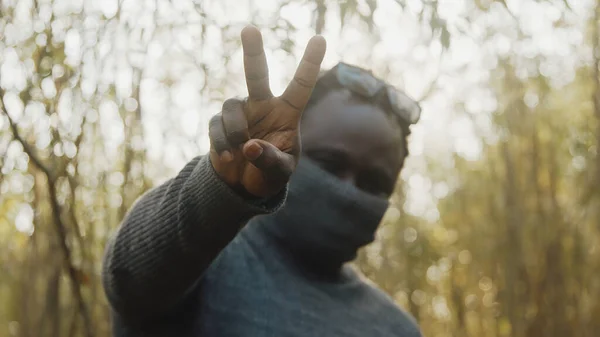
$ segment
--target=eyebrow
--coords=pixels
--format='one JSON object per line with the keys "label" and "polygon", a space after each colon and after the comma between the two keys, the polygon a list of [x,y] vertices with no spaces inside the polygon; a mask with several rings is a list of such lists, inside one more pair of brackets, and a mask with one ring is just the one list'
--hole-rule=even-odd
{"label": "eyebrow", "polygon": [[337,159],[339,159],[350,162],[351,160],[350,156],[348,155],[346,151],[337,147],[331,146],[321,146],[315,148],[307,149],[306,148],[305,153],[309,155],[312,154],[324,154],[331,155]]}

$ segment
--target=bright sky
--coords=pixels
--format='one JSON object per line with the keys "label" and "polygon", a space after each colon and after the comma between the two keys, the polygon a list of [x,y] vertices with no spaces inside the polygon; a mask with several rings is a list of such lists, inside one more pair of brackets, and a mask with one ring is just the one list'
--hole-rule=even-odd
{"label": "bright sky", "polygon": [[[369,68],[415,98],[421,98],[436,78],[437,90],[422,101],[423,115],[418,125],[414,126],[410,142],[411,157],[403,175],[408,187],[407,212],[437,220],[436,200],[447,195],[453,184],[452,177],[440,182],[433,182],[427,173],[427,164],[431,159],[448,168],[452,167],[452,156],[454,152],[470,160],[478,160],[484,142],[493,142],[496,137],[489,117],[498,105],[494,95],[486,86],[491,71],[496,68],[497,58],[510,55],[517,60],[519,74],[524,77],[540,71],[554,79],[557,86],[572,80],[574,67],[585,60],[590,51],[583,49],[582,26],[587,16],[590,0],[570,1],[574,12],[566,13],[563,0],[540,2],[529,0],[506,0],[514,19],[497,1],[486,14],[473,14],[472,0],[439,0],[439,14],[448,24],[452,36],[450,49],[441,55],[441,43],[431,37],[428,25],[419,23],[416,15],[423,9],[422,0],[407,0],[404,11],[394,0],[379,0],[375,16],[377,39],[370,38],[365,25],[350,21],[341,33],[338,11],[329,10],[324,35],[329,45],[323,67],[328,68],[341,60]],[[209,118],[219,110],[219,102],[226,97],[246,95],[243,74],[241,50],[233,43],[246,23],[253,22],[259,26],[278,17],[288,19],[297,29],[291,36],[296,43],[292,56],[278,48],[285,34],[264,31],[273,92],[280,94],[293,73],[307,41],[312,35],[312,5],[289,5],[278,12],[280,1],[205,0],[201,3],[209,18],[220,25],[230,24],[231,28],[225,37],[209,25],[205,41],[201,41],[199,17],[192,0],[159,1],[157,16],[152,16],[155,0],[123,0],[120,24],[111,26],[112,36],[98,36],[95,31],[99,24],[98,11],[111,18],[117,10],[117,0],[57,0],[54,9],[55,15],[83,9],[89,15],[78,28],[64,32],[68,63],[76,65],[83,63],[83,92],[93,96],[96,83],[116,83],[118,93],[127,108],[135,109],[137,101],[124,99],[131,94],[132,71],[130,63],[144,67],[141,95],[141,102],[145,120],[146,144],[151,158],[166,163],[172,172],[155,172],[157,180],[170,176],[192,157],[208,150],[207,125]],[[0,50],[0,84],[6,88],[23,88],[28,65],[20,62],[18,49],[9,47],[40,28],[28,20],[27,11],[30,1],[21,0],[16,11],[18,25],[6,27],[4,45]],[[124,125],[118,121],[118,108],[114,101],[105,100],[91,118],[99,118],[108,147],[115,154],[124,137]],[[8,110],[15,118],[23,114],[40,117],[43,113],[39,107],[31,106],[26,110],[14,94],[5,98]],[[70,98],[60,104],[61,121],[67,123],[77,116]],[[47,98],[57,91],[49,80],[41,86]],[[163,27],[170,24],[176,27],[174,35],[152,28],[157,24]],[[517,24],[529,38],[515,44]],[[125,34],[132,26],[142,38],[133,39]],[[82,53],[82,48],[97,47],[98,55]],[[533,60],[538,54],[545,57],[538,70]],[[38,141],[40,148],[50,139],[41,132]],[[561,27],[555,24],[563,13],[568,24]],[[97,56],[110,55],[103,67],[97,60]],[[224,67],[223,54],[232,57],[229,68]],[[488,27],[492,27],[495,34],[484,40]],[[206,76],[197,62],[208,64]],[[205,84],[210,89],[203,95],[199,93]],[[35,126],[43,131],[45,123]],[[225,92],[217,91],[226,83]]]}

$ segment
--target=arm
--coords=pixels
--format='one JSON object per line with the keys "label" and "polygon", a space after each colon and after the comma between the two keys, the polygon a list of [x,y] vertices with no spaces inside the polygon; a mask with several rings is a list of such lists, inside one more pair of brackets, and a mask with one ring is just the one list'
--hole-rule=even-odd
{"label": "arm", "polygon": [[[326,45],[322,36],[310,39],[293,80],[281,96],[274,98],[269,87],[268,72],[261,34],[256,28],[247,27],[241,32],[248,97],[245,101],[230,99],[224,102],[221,112],[212,118],[209,125],[210,155],[194,159],[173,179],[143,196],[130,211],[106,250],[103,268],[103,282],[108,299],[120,320],[133,323],[144,322],[172,313],[184,302],[186,296],[220,252],[233,238],[241,226],[253,216],[276,211],[283,202],[287,183],[296,166],[300,154],[299,124],[302,111],[316,82]],[[232,187],[244,192],[234,193]]]}
{"label": "arm", "polygon": [[188,163],[178,175],[164,184],[150,191],[139,199],[127,215],[113,238],[109,242],[106,250],[103,271],[103,282],[107,296],[113,308],[123,319],[137,321],[155,318],[173,309],[183,298],[219,253],[232,239],[242,225],[255,215],[273,212],[283,203],[285,190],[267,199],[244,199],[237,194],[217,176],[207,157],[198,157]]}

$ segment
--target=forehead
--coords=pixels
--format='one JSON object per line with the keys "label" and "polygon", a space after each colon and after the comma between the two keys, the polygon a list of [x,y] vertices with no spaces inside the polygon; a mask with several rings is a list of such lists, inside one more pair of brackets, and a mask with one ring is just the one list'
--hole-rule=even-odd
{"label": "forehead", "polygon": [[397,126],[383,109],[370,103],[355,97],[346,89],[331,92],[305,111],[301,129],[303,147],[306,149],[331,147],[345,151],[356,160],[368,163],[372,162],[391,167],[399,167],[403,154],[401,129]]}

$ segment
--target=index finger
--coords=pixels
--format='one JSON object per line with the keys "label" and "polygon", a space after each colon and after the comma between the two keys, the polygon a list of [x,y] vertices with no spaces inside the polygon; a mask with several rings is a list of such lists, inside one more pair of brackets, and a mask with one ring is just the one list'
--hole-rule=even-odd
{"label": "index finger", "polygon": [[264,51],[262,36],[259,30],[253,26],[247,26],[242,30],[241,35],[242,45],[244,56],[244,68],[249,97],[250,99],[259,100],[264,100],[272,97],[269,82],[267,61]]}
{"label": "index finger", "polygon": [[316,83],[319,73],[321,64],[325,55],[326,47],[326,42],[323,37],[316,35],[308,43],[301,61],[295,73],[294,77],[280,98],[297,111],[301,112],[304,108],[310,97],[312,90]]}

